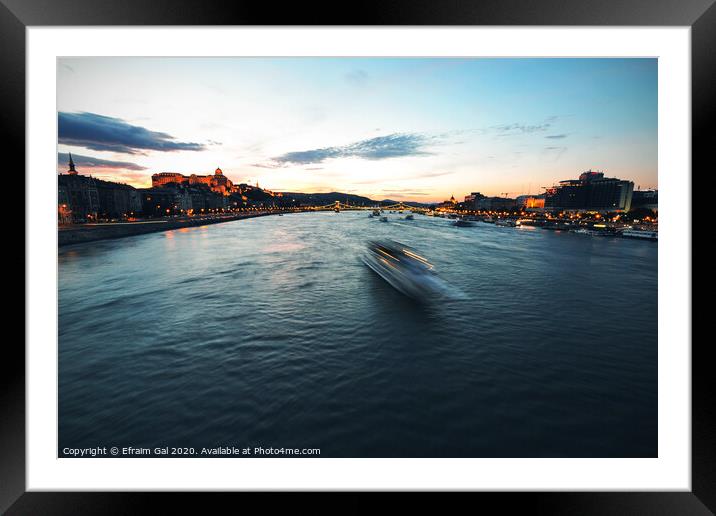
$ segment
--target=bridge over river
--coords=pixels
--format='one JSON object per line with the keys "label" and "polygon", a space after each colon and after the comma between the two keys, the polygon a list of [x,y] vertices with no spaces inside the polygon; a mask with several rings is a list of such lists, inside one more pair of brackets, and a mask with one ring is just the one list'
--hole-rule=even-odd
{"label": "bridge over river", "polygon": [[360,206],[343,203],[336,201],[335,202],[327,205],[308,208],[305,210],[310,211],[365,211],[378,209],[385,210],[411,211],[417,213],[425,213],[431,210],[427,208],[411,206],[401,202],[390,205]]}

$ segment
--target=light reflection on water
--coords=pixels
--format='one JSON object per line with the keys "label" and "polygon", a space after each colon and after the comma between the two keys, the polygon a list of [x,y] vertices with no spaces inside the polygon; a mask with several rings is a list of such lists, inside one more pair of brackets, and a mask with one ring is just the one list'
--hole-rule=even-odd
{"label": "light reflection on water", "polygon": [[[319,447],[324,456],[652,456],[656,455],[656,366],[657,246],[652,243],[480,224],[473,228],[455,228],[446,220],[416,216],[416,220],[381,223],[362,212],[333,212],[266,217],[62,248],[59,254],[60,446],[133,445]],[[434,264],[440,276],[467,294],[469,299],[419,305],[397,293],[358,260],[367,240],[389,236],[412,247]]]}

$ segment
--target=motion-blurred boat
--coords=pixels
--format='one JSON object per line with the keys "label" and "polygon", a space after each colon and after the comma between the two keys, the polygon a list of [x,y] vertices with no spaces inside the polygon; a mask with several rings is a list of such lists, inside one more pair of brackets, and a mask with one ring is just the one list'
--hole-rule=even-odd
{"label": "motion-blurred boat", "polygon": [[388,217],[386,216],[381,216],[379,220],[382,222],[388,222]]}
{"label": "motion-blurred boat", "polygon": [[475,226],[475,222],[461,218],[456,220],[455,220],[452,225],[458,227],[470,227]]}
{"label": "motion-blurred boat", "polygon": [[414,220],[414,218],[413,214],[409,214],[404,217],[405,220]]}
{"label": "motion-blurred boat", "polygon": [[383,241],[371,241],[362,259],[367,266],[398,291],[416,300],[425,301],[437,297],[443,297],[449,293],[449,287],[437,277],[433,265],[406,245],[390,240]]}

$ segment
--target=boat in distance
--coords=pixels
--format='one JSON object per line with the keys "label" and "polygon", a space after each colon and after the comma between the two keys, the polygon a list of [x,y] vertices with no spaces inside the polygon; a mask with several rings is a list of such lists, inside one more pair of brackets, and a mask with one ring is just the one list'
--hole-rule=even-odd
{"label": "boat in distance", "polygon": [[475,222],[473,221],[462,218],[458,218],[460,219],[455,220],[452,225],[458,227],[471,227],[475,226]]}
{"label": "boat in distance", "polygon": [[586,235],[593,236],[595,235],[595,231],[584,228],[580,228],[573,231],[573,233],[578,234],[582,234]]}
{"label": "boat in distance", "polygon": [[621,236],[625,238],[630,238],[646,240],[654,241],[658,241],[658,231],[653,231],[634,229],[626,229],[621,232]]}
{"label": "boat in distance", "polygon": [[437,277],[433,265],[426,259],[418,254],[411,248],[401,243],[390,240],[370,241],[361,261],[394,288],[408,297],[420,301],[426,301],[438,297],[444,297],[449,291],[448,286]]}
{"label": "boat in distance", "polygon": [[382,222],[388,222],[388,217],[386,216],[381,216],[379,220]]}

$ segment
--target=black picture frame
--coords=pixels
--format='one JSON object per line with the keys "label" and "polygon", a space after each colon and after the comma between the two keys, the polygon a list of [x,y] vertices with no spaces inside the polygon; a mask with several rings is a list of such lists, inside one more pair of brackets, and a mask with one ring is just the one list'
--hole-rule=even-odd
{"label": "black picture frame", "polygon": [[[692,170],[704,168],[716,142],[712,127],[716,114],[716,6],[713,0],[578,0],[509,0],[432,2],[428,0],[370,1],[349,5],[314,6],[298,3],[278,6],[266,3],[195,0],[0,0],[0,92],[2,145],[25,171],[24,146],[25,124],[25,31],[28,26],[199,25],[546,25],[691,26],[692,74]],[[549,514],[709,514],[716,511],[716,433],[714,425],[714,377],[707,357],[707,339],[674,344],[692,346],[692,492],[473,493],[469,504],[499,504],[501,512],[517,510]],[[10,515],[45,514],[135,514],[152,507],[161,507],[161,513],[182,512],[200,507],[203,514],[229,503],[237,494],[198,494],[198,499],[164,493],[25,493],[25,352],[19,338],[7,338],[4,343],[0,388],[0,512]],[[354,492],[333,508],[337,511],[366,510],[384,500],[381,494],[358,495]],[[283,495],[292,508],[316,509],[313,495]],[[243,496],[266,504],[266,495],[246,492]],[[12,267],[26,261],[24,251],[13,255]],[[684,170],[684,181],[694,176]],[[424,497],[418,503],[427,508]]]}

